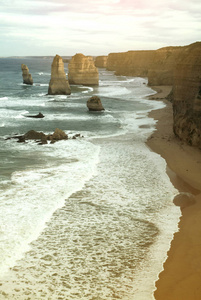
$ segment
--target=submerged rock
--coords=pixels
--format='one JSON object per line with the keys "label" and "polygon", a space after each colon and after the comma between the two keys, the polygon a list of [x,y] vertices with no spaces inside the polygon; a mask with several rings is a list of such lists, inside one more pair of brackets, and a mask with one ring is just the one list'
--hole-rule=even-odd
{"label": "submerged rock", "polygon": [[22,64],[21,66],[22,72],[23,82],[24,84],[33,85],[33,81],[32,76],[29,72],[29,70],[27,66],[28,65]]}
{"label": "submerged rock", "polygon": [[36,115],[28,115],[26,116],[25,114],[25,117],[30,118],[44,118],[44,115],[40,112]]}
{"label": "submerged rock", "polygon": [[100,111],[104,110],[104,106],[103,108],[100,98],[97,96],[92,96],[92,97],[88,99],[87,104],[88,109],[91,111]]}
{"label": "submerged rock", "polygon": [[69,95],[71,94],[71,90],[67,78],[66,80],[66,75],[64,69],[64,64],[62,59],[63,58],[58,55],[56,55],[52,63],[51,70],[51,79],[49,83],[48,94],[51,95]]}
{"label": "submerged rock", "polygon": [[70,84],[83,85],[90,85],[90,86],[99,84],[99,74],[97,69],[95,66],[93,58],[79,53],[73,56],[68,66],[69,71],[68,76],[69,82]]}

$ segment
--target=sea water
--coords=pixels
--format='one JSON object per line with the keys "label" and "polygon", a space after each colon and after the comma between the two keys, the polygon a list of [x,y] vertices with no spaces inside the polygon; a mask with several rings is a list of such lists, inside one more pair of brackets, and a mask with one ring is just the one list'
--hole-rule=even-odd
{"label": "sea water", "polygon": [[[0,227],[0,299],[63,299],[110,300],[115,299],[132,300],[153,300],[154,283],[163,265],[173,234],[177,229],[177,223],[181,212],[171,203],[176,191],[166,174],[166,163],[160,156],[150,150],[145,144],[146,140],[155,129],[155,121],[148,117],[148,111],[164,107],[164,103],[147,100],[147,95],[155,93],[147,85],[146,78],[115,76],[113,72],[99,69],[99,87],[71,86],[72,92],[70,96],[55,96],[47,95],[48,86],[51,75],[52,58],[0,58]],[[39,145],[35,142],[18,143],[16,139],[6,139],[18,135],[22,135],[31,129],[51,134],[57,128],[63,129],[68,135],[70,139],[53,144]],[[85,102],[93,95],[99,95],[106,111],[98,112],[89,112]],[[22,84],[21,63],[27,64],[34,81],[33,87]],[[40,112],[46,116],[42,119],[26,118]],[[73,135],[78,133],[80,137],[72,139]],[[67,74],[67,63],[64,68]]]}

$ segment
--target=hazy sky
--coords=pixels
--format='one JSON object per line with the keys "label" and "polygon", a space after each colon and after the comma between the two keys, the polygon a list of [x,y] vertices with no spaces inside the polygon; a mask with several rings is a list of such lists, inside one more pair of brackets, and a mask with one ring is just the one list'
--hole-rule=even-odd
{"label": "hazy sky", "polygon": [[164,46],[175,45],[186,45],[201,40],[201,0],[0,0],[0,56],[31,55],[73,55],[80,52],[86,55],[98,55],[107,54],[111,52],[119,52],[131,50],[152,49],[157,49]]}

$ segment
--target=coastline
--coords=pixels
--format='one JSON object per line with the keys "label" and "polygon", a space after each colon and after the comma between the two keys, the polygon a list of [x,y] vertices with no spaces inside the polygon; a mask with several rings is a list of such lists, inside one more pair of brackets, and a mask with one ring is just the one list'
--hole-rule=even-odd
{"label": "coastline", "polygon": [[167,258],[164,264],[164,270],[159,274],[159,278],[156,283],[156,288],[154,295],[156,300],[196,300],[201,299],[201,245],[200,241],[201,231],[201,150],[187,145],[174,136],[172,128],[173,123],[172,110],[172,104],[165,99],[171,90],[171,86],[161,86],[157,87],[152,87],[157,93],[149,97],[149,99],[156,100],[163,100],[167,107],[158,110],[154,110],[149,113],[149,116],[157,120],[156,131],[147,139],[147,144],[150,149],[159,154],[166,160],[167,166],[167,172],[173,185],[177,188],[180,193],[179,199],[174,199],[175,204],[180,206],[182,214],[179,224],[179,231],[174,234],[170,249],[167,254]]}

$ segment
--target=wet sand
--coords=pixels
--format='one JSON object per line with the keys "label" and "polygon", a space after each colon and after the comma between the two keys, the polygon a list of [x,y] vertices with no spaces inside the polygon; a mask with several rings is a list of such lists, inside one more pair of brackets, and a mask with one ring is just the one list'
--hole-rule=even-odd
{"label": "wet sand", "polygon": [[201,300],[201,150],[187,145],[174,136],[172,129],[173,120],[172,115],[172,104],[168,101],[164,99],[170,91],[172,87],[167,86],[153,87],[158,93],[149,97],[152,99],[162,100],[166,103],[166,107],[162,109],[150,112],[150,117],[158,120],[156,130],[148,140],[147,145],[154,151],[162,156],[167,161],[167,172],[173,184],[180,192],[180,196],[173,201],[180,206],[182,213],[179,225],[179,231],[175,234],[169,251],[167,259],[164,264],[164,269],[159,275],[159,279],[156,283],[156,290],[154,294],[156,300]]}

